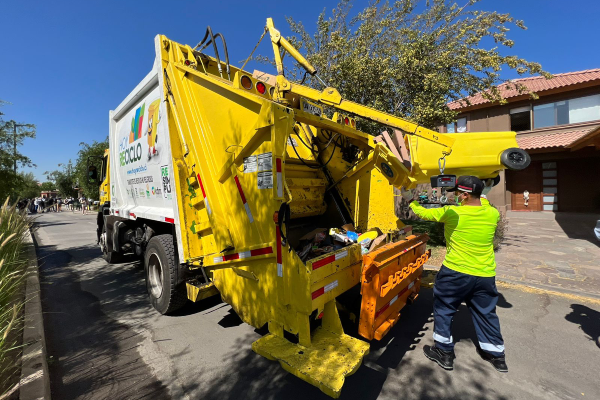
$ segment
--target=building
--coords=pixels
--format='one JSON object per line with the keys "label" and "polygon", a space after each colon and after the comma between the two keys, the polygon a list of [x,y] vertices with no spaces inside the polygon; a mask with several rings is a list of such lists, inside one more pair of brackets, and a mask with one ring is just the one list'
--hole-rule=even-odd
{"label": "building", "polygon": [[507,171],[501,174],[502,182],[490,192],[489,200],[501,210],[536,211],[600,212],[600,69],[588,70],[554,75],[552,79],[533,77],[515,80],[511,82],[521,84],[538,95],[539,99],[532,99],[530,95],[509,88],[507,84],[500,85],[499,89],[507,104],[491,102],[479,94],[469,97],[469,104],[462,100],[449,103],[450,108],[460,113],[454,123],[439,127],[440,132],[479,132],[516,131],[518,146],[529,152],[532,158],[531,166],[521,172]]}
{"label": "building", "polygon": [[53,191],[41,191],[40,197],[47,199],[51,198],[49,197],[56,198],[59,196],[59,191],[55,190],[51,190]]}

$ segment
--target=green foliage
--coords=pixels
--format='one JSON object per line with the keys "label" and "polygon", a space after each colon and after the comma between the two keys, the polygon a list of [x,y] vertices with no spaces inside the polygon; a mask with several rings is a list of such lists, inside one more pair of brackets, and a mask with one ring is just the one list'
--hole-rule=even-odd
{"label": "green foliage", "polygon": [[[468,1],[461,7],[449,0],[402,0],[391,3],[374,1],[353,18],[349,17],[352,0],[341,0],[330,16],[324,11],[318,16],[316,32],[310,34],[301,23],[290,17],[287,20],[294,35],[288,38],[318,70],[318,75],[329,85],[338,89],[344,98],[409,119],[432,129],[439,123],[454,121],[456,113],[448,109],[447,102],[480,92],[491,100],[502,101],[496,86],[501,83],[500,72],[503,67],[514,70],[519,74],[542,74],[549,77],[540,64],[510,55],[502,55],[515,44],[507,35],[511,27],[526,29],[522,21],[516,20],[508,14],[476,10],[474,6],[479,0]],[[287,64],[289,79],[300,80],[305,71],[298,65]],[[307,85],[321,89],[322,85],[313,77],[308,76]],[[272,63],[271,58],[258,56],[260,61]],[[522,84],[517,90],[527,92]]]}
{"label": "green foliage", "polygon": [[48,181],[47,182],[43,182],[40,186],[40,191],[52,191],[56,190],[56,185],[54,182]]}
{"label": "green foliage", "polygon": [[26,212],[19,212],[15,206],[9,206],[8,199],[0,209],[0,395],[6,392],[18,373],[20,365],[16,358],[18,354],[17,350],[20,342],[20,311],[23,306],[23,299],[19,295],[25,281],[26,271],[28,264],[25,249],[25,239],[29,232],[31,224],[31,219],[27,217]]}
{"label": "green foliage", "polygon": [[73,188],[77,186],[75,182],[76,178],[74,174],[73,166],[71,160],[66,164],[58,164],[64,168],[62,170],[48,171],[44,173],[50,181],[54,184],[55,190],[58,190],[60,195],[64,198],[77,196],[77,190]]}
{"label": "green foliage", "polygon": [[98,183],[88,183],[88,161],[95,165],[100,172],[100,163],[98,159],[93,157],[101,157],[104,155],[104,151],[108,148],[108,136],[104,141],[100,142],[95,141],[91,144],[85,143],[80,143],[81,148],[78,153],[78,157],[75,166],[75,179],[79,186],[83,191],[85,197],[97,200],[99,199],[99,187]]}
{"label": "green foliage", "polygon": [[41,189],[36,178],[33,173],[29,172],[29,173],[20,172],[19,175],[21,182],[20,186],[18,190],[19,196],[21,198],[25,198],[29,199],[40,196]]}

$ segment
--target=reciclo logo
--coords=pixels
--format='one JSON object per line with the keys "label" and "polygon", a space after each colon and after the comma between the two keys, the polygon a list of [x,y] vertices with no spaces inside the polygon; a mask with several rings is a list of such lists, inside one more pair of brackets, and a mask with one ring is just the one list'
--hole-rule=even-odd
{"label": "reciclo logo", "polygon": [[128,142],[124,137],[119,146],[120,154],[119,152],[120,165],[124,166],[142,159],[142,148],[141,143],[134,144],[136,141],[140,139],[143,135],[142,125],[143,123],[145,107],[145,103],[136,110],[135,114],[132,118]]}

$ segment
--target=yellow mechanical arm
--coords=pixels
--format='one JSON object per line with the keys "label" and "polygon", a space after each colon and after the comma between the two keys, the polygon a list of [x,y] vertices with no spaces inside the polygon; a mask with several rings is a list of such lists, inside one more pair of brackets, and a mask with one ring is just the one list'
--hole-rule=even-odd
{"label": "yellow mechanical arm", "polygon": [[272,19],[268,17],[267,26],[271,37],[278,74],[276,87],[282,99],[285,92],[291,92],[303,97],[326,105],[333,106],[340,110],[357,115],[366,119],[402,130],[408,134],[418,136],[443,146],[442,154],[450,155],[455,139],[451,137],[423,127],[393,115],[370,108],[354,102],[343,99],[336,88],[326,87],[322,92],[299,84],[289,82],[284,75],[281,48],[288,52],[309,74],[316,76],[317,72],[316,68],[309,63],[280,33],[274,26]]}

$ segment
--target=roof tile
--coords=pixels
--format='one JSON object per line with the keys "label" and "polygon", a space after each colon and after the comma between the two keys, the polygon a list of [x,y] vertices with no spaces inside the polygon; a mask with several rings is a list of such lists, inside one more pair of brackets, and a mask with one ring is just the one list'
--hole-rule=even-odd
{"label": "roof tile", "polygon": [[[511,84],[521,84],[528,88],[528,90],[538,93],[548,90],[555,89],[597,80],[600,80],[600,68],[594,69],[565,73],[556,74],[550,79],[540,76],[531,77],[516,79],[510,81]],[[509,83],[502,83],[498,88],[503,97],[507,99],[521,95],[518,90],[512,88],[508,88]],[[464,98],[469,100],[472,106],[491,102],[480,93]],[[448,103],[448,107],[452,110],[458,110],[468,107],[466,102],[462,100],[459,100]]]}
{"label": "roof tile", "polygon": [[517,135],[517,140],[519,147],[526,150],[531,149],[535,149],[559,147],[567,147],[572,143],[584,136],[594,129],[586,129],[584,130],[580,130],[565,132],[534,136],[524,136]]}

